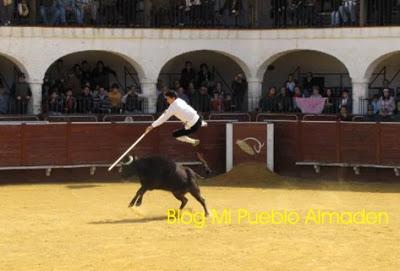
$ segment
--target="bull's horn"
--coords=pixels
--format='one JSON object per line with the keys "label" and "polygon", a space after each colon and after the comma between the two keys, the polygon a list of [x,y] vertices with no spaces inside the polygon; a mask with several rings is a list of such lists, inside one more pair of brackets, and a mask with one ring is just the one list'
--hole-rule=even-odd
{"label": "bull's horn", "polygon": [[122,162],[122,164],[126,166],[131,164],[133,162],[134,158],[130,155],[129,154],[129,158],[128,162],[124,162],[126,163]]}

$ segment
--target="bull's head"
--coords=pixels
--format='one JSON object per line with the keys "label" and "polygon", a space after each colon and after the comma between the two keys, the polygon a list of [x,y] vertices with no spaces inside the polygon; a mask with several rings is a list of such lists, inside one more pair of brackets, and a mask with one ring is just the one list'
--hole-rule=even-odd
{"label": "bull's head", "polygon": [[127,178],[132,176],[136,174],[136,170],[135,163],[138,158],[135,156],[133,156],[129,155],[129,156],[125,158],[121,161],[122,171],[122,176],[123,178]]}

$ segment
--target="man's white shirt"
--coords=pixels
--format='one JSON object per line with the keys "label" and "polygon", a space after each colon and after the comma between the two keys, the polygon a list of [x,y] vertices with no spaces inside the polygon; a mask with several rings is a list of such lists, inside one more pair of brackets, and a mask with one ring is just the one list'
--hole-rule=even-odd
{"label": "man's white shirt", "polygon": [[152,123],[152,126],[155,127],[159,126],[166,122],[170,117],[174,116],[180,120],[185,124],[185,129],[189,129],[199,120],[199,116],[197,112],[189,105],[183,100],[179,98],[176,98],[174,102],[170,104],[168,108],[157,120]]}

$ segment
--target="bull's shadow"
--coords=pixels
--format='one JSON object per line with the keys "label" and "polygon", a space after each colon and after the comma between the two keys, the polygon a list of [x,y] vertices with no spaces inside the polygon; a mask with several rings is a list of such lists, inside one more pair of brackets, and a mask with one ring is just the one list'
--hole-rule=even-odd
{"label": "bull's shadow", "polygon": [[167,217],[168,216],[154,216],[152,217],[148,217],[132,219],[112,220],[106,220],[89,222],[88,224],[92,224],[96,225],[103,224],[126,224],[145,223],[157,221],[166,221]]}

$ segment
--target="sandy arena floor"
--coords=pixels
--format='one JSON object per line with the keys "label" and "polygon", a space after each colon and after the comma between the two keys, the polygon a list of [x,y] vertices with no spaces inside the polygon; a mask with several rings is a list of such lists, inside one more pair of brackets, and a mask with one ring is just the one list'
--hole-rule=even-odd
{"label": "sandy arena floor", "polygon": [[[140,209],[127,209],[128,204],[139,186],[134,183],[8,185],[0,186],[0,270],[203,270],[400,270],[400,200],[399,185],[381,184],[344,184],[346,189],[340,189],[343,184],[335,183],[315,188],[307,186],[276,185],[254,188],[203,186],[202,191],[210,209],[222,210],[227,207],[235,214],[239,208],[246,208],[251,211],[294,210],[303,215],[311,208],[342,211],[346,210],[355,211],[362,209],[382,211],[389,213],[389,225],[320,225],[300,223],[293,225],[250,225],[246,223],[239,224],[234,214],[231,225],[208,223],[202,228],[197,228],[193,225],[166,224],[166,208],[177,208],[180,204],[170,193],[159,191],[153,191],[146,194]],[[189,195],[188,207],[194,211],[201,211],[201,206]]]}

